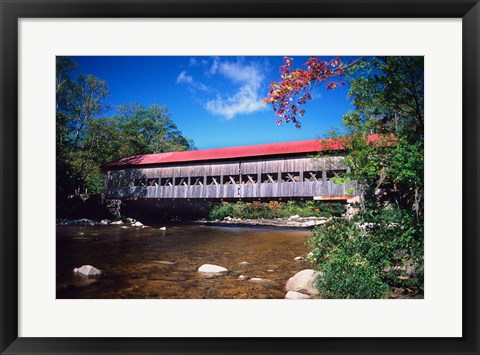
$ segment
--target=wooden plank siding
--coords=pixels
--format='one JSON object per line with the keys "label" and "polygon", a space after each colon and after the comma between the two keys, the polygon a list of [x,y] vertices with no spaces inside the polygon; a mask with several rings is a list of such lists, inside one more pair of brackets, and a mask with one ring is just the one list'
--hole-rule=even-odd
{"label": "wooden plank siding", "polygon": [[[339,156],[316,158],[311,158],[307,156],[287,157],[248,159],[233,161],[193,163],[164,166],[159,165],[139,168],[134,167],[107,171],[107,194],[109,198],[129,199],[134,198],[177,199],[216,199],[306,197],[321,196],[345,196],[348,189],[357,187],[355,182],[339,185],[327,180],[327,171],[347,170],[342,163],[343,157]],[[356,191],[348,195],[357,195]]]}

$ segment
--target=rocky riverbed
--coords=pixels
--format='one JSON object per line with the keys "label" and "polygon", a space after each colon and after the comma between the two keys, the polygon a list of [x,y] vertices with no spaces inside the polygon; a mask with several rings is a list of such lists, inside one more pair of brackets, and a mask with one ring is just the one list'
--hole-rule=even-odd
{"label": "rocky riverbed", "polygon": [[[285,298],[287,293],[286,286],[290,278],[300,271],[312,267],[309,263],[295,258],[306,254],[305,237],[310,234],[310,230],[262,226],[212,225],[162,225],[150,224],[145,228],[132,226],[132,220],[127,223],[101,225],[99,221],[84,221],[75,224],[57,225],[57,298],[225,298],[229,299],[246,298]],[[92,267],[102,272],[91,272]],[[200,270],[218,274],[206,274]]]}
{"label": "rocky riverbed", "polygon": [[238,218],[226,217],[222,220],[215,220],[211,221],[207,220],[201,220],[197,222],[202,223],[218,225],[227,225],[234,224],[241,225],[264,226],[289,227],[307,228],[312,227],[323,224],[330,220],[330,218],[324,217],[301,217],[298,215],[294,215],[287,218],[263,219],[242,219]]}

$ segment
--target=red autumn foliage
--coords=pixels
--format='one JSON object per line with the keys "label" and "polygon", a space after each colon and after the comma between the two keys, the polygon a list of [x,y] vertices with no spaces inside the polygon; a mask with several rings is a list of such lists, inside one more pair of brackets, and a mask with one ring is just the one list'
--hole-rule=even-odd
{"label": "red autumn foliage", "polygon": [[342,76],[345,74],[340,58],[337,57],[329,61],[322,61],[315,57],[311,57],[304,65],[307,69],[292,69],[292,58],[286,57],[284,59],[285,64],[279,68],[281,80],[279,83],[273,82],[269,86],[268,96],[261,101],[265,103],[271,104],[275,113],[278,118],[276,123],[279,125],[283,122],[292,122],[299,128],[301,124],[297,116],[303,117],[306,111],[302,109],[298,107],[305,104],[312,99],[311,90],[316,86],[329,81],[326,87],[328,91],[336,88],[340,85],[345,85],[343,81],[333,81],[334,78]]}

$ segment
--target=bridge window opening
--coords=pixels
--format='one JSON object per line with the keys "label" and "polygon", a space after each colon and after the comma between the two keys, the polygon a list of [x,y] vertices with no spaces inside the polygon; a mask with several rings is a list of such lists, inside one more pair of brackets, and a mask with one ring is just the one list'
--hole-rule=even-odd
{"label": "bridge window opening", "polygon": [[281,176],[282,182],[291,182],[295,183],[300,181],[300,173],[298,172],[292,172],[290,173],[282,173]]}
{"label": "bridge window opening", "polygon": [[188,178],[186,177],[176,177],[175,180],[175,186],[188,186]]}
{"label": "bridge window opening", "polygon": [[202,176],[198,176],[196,177],[191,177],[190,179],[192,187],[193,186],[203,186],[204,184],[204,177]]}
{"label": "bridge window opening", "polygon": [[338,178],[343,177],[346,170],[328,170],[326,174],[327,176],[327,181],[329,181],[333,178]]}
{"label": "bridge window opening", "polygon": [[207,185],[220,185],[220,176],[207,176]]}
{"label": "bridge window opening", "polygon": [[257,182],[257,175],[252,175],[244,174],[242,175],[241,176],[241,184],[256,184]]}
{"label": "bridge window opening", "polygon": [[308,181],[313,182],[322,181],[322,172],[320,171],[305,171],[304,174],[304,181],[306,182]]}
{"label": "bridge window opening", "polygon": [[147,186],[152,186],[154,187],[159,185],[159,179],[157,178],[151,178],[147,179]]}
{"label": "bridge window opening", "polygon": [[261,174],[261,182],[264,183],[275,183],[279,182],[277,180],[278,174],[271,173],[273,174]]}
{"label": "bridge window opening", "polygon": [[224,185],[240,184],[240,176],[238,175],[226,175],[228,176],[224,176]]}
{"label": "bridge window opening", "polygon": [[160,185],[163,186],[173,186],[173,179],[171,178],[161,178],[160,181]]}
{"label": "bridge window opening", "polygon": [[146,180],[143,178],[139,178],[134,180],[134,186],[146,186]]}

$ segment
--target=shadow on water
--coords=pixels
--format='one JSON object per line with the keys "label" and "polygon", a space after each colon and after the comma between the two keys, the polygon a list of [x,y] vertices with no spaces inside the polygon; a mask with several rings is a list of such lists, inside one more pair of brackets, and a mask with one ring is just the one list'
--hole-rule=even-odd
{"label": "shadow on water", "polygon": [[[167,226],[167,230],[160,230],[160,225],[152,225],[148,228],[139,228],[120,226],[103,226],[91,227],[69,226],[57,226],[56,253],[57,285],[57,298],[158,298],[179,299],[222,298],[231,299],[254,298],[284,298],[285,293],[284,287],[289,278],[302,269],[312,267],[308,263],[295,261],[294,257],[306,254],[305,237],[311,234],[310,230],[243,226],[177,225]],[[207,278],[197,272],[198,267],[205,263],[219,265],[227,268],[229,272],[223,276]],[[87,279],[74,275],[72,269],[89,264],[102,270],[102,276],[95,279]],[[279,285],[272,283],[263,286],[246,281],[253,277],[275,281]],[[238,280],[239,275],[247,276],[247,280]],[[246,261],[249,265],[241,265]]]}

